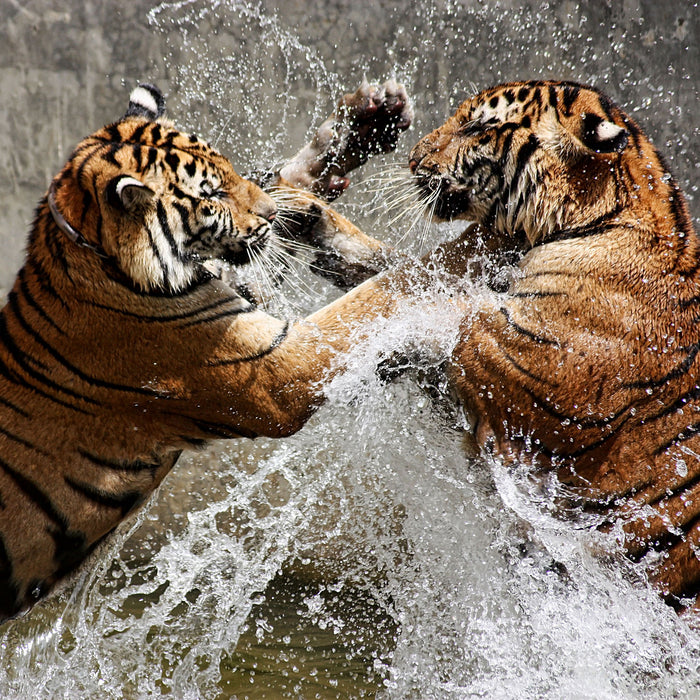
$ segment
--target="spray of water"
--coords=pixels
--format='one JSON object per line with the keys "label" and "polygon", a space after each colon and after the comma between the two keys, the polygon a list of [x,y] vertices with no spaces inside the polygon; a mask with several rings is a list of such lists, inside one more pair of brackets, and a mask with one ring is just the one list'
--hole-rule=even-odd
{"label": "spray of water", "polygon": [[[470,455],[464,444],[464,419],[450,397],[440,366],[456,339],[457,321],[437,288],[429,293],[438,310],[426,316],[418,304],[383,324],[351,354],[349,369],[328,388],[328,403],[300,433],[287,440],[222,443],[182,459],[151,502],[100,549],[72,580],[29,614],[0,628],[1,697],[142,698],[161,694],[181,698],[268,697],[503,698],[694,698],[699,692],[700,636],[656,597],[633,566],[616,557],[614,540],[601,540],[579,516],[565,522],[554,510],[554,493],[531,485],[526,464],[510,469],[494,458]],[[688,85],[682,69],[668,81],[653,81],[653,54],[630,43],[647,34],[629,35],[620,22],[576,3],[482,5],[453,1],[376,5],[393,31],[377,38],[373,51],[358,56],[340,42],[333,47],[338,74],[329,69],[329,56],[275,11],[251,2],[211,0],[162,4],[150,13],[153,36],[164,42],[170,78],[169,112],[183,125],[206,135],[243,171],[278,163],[303,143],[306,129],[322,120],[336,97],[364,74],[383,78],[392,73],[417,97],[419,134],[438,124],[476,80],[480,87],[513,78],[557,76],[597,84],[641,117],[666,110]],[[454,231],[427,223],[430,214],[407,185],[407,170],[385,162],[373,167],[342,210],[367,230],[418,253]],[[667,145],[686,190],[692,195],[693,132],[677,134],[670,124],[656,123],[659,146]],[[280,310],[302,314],[334,293],[300,270],[283,293],[295,301]],[[389,382],[380,367],[396,352],[405,373]],[[341,23],[328,42],[359,25]],[[432,338],[428,356],[412,351]],[[488,292],[475,285],[467,290],[475,299]],[[637,49],[642,68],[625,57]]]}

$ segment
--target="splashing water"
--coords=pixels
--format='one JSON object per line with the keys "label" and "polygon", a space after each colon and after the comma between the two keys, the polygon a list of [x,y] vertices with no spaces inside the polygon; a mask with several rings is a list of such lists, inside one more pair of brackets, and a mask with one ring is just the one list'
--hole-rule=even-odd
{"label": "splashing water", "polygon": [[[221,443],[182,459],[153,500],[100,548],[74,578],[31,613],[0,628],[1,697],[140,698],[164,694],[179,698],[254,697],[518,698],[620,698],[695,697],[700,693],[700,637],[650,590],[633,566],[595,552],[615,548],[579,521],[563,522],[552,513],[553,498],[529,487],[526,474],[504,468],[496,459],[469,456],[464,446],[462,417],[449,401],[439,365],[456,339],[456,321],[447,307],[426,319],[416,306],[377,327],[375,335],[353,351],[348,371],[328,388],[328,402],[300,433],[287,440]],[[170,82],[169,110],[179,123],[206,136],[244,171],[280,162],[328,112],[333,100],[365,72],[375,78],[394,73],[417,98],[419,134],[439,123],[476,80],[481,87],[508,79],[557,75],[597,84],[643,119],[666,112],[690,90],[682,62],[671,79],[643,69],[656,59],[642,26],[635,34],[618,20],[608,22],[602,40],[590,40],[608,17],[577,3],[486,8],[463,2],[421,2],[411,8],[382,3],[361,12],[386,14],[385,22],[327,26],[329,46],[338,35],[391,26],[394,32],[376,38],[376,51],[357,55],[352,42],[334,47],[336,73],[329,69],[329,52],[272,10],[262,11],[258,3],[212,1],[163,4],[149,15],[154,34],[166,41]],[[382,208],[385,196],[368,187],[340,206],[351,219],[388,240],[401,241],[413,218],[390,214],[382,229],[371,209]],[[670,120],[652,122],[660,146],[667,146],[683,187],[692,196],[697,128],[676,133]],[[426,336],[434,339],[434,355],[396,381],[385,383],[374,369],[384,358]],[[417,249],[453,232],[452,227],[420,227],[400,244]],[[303,303],[318,305],[332,293],[323,283],[313,281]],[[367,168],[380,181],[382,164]]]}

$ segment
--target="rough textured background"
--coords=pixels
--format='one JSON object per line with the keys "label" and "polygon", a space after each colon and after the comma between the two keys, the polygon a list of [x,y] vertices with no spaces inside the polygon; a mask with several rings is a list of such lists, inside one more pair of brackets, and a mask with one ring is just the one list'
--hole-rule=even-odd
{"label": "rough textured background", "polygon": [[[637,0],[543,1],[412,0],[264,0],[259,3],[197,3],[196,7],[216,8],[186,28],[161,20],[183,14],[183,8],[167,7],[159,11],[160,27],[148,21],[147,13],[158,5],[148,0],[0,0],[0,202],[3,214],[0,230],[0,289],[8,287],[22,259],[23,242],[36,203],[77,140],[120,114],[130,87],[146,77],[170,93],[170,112],[179,122],[202,130],[224,128],[218,113],[247,127],[224,138],[227,154],[253,162],[257,138],[261,157],[281,157],[300,144],[308,124],[325,102],[316,93],[354,85],[364,71],[379,77],[395,72],[408,83],[419,105],[418,131],[433,127],[469,92],[471,82],[480,88],[504,80],[531,77],[571,78],[598,84],[639,119],[668,157],[687,194],[694,195],[700,155],[698,104],[700,61],[700,8],[691,0]],[[251,85],[221,90],[228,72],[237,72],[239,84],[249,74]],[[275,127],[275,106],[284,103],[285,128]],[[690,203],[695,218],[700,214],[698,197]],[[297,55],[294,64],[284,66],[287,52]],[[319,73],[319,64],[329,67],[330,76]],[[278,48],[292,36],[294,46]],[[239,134],[253,143],[243,148]],[[265,143],[266,133],[274,135],[274,143]],[[193,96],[197,89],[204,97],[199,103]]]}

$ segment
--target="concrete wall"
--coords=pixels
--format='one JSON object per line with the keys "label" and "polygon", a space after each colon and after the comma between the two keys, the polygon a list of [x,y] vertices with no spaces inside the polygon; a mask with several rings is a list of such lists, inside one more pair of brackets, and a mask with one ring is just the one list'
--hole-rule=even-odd
{"label": "concrete wall", "polygon": [[[475,0],[265,0],[254,7],[241,2],[195,2],[163,7],[149,20],[148,13],[158,5],[149,0],[0,0],[0,207],[0,288],[7,288],[22,260],[23,243],[36,203],[78,139],[122,113],[130,88],[144,78],[158,83],[169,95],[170,114],[181,124],[215,140],[242,168],[283,157],[301,143],[309,123],[329,108],[331,95],[356,84],[364,72],[374,78],[396,73],[417,97],[417,132],[434,127],[471,89],[510,79],[537,77],[571,78],[596,84],[637,117],[668,157],[687,194],[695,195],[699,153],[700,10],[694,1],[622,0],[565,0],[486,3]],[[700,213],[700,203],[696,197],[690,205],[696,219]]]}

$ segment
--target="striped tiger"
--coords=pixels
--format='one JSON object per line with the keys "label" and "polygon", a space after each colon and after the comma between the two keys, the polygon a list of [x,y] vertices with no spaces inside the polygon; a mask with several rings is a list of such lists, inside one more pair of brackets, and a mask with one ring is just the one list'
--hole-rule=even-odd
{"label": "striped tiger", "polygon": [[[173,466],[181,451],[217,438],[285,436],[298,430],[323,399],[323,382],[343,367],[339,355],[353,344],[353,332],[365,333],[378,314],[390,313],[395,301],[385,279],[371,280],[301,322],[289,323],[269,315],[206,271],[205,261],[217,257],[239,267],[264,250],[284,228],[276,225],[285,218],[269,195],[236,173],[228,160],[196,136],[181,132],[164,117],[164,97],[155,87],[144,85],[135,89],[124,117],[80,142],[38,206],[23,266],[0,314],[0,617],[7,618],[31,606],[86,557],[95,545],[151,494]],[[410,108],[403,88],[391,82],[381,86],[364,85],[345,99],[311,144],[283,168],[272,184],[305,185],[330,198],[346,187],[348,170],[364,161],[369,153],[394,148],[398,135],[410,124]],[[366,277],[381,246],[310,195],[302,195],[301,213],[320,252],[336,261],[346,256],[350,266],[367,264]]]}
{"label": "striped tiger", "polygon": [[440,219],[463,219],[476,222],[451,248],[452,257],[473,257],[475,274],[482,274],[495,290],[488,301],[480,301],[462,321],[461,338],[452,355],[452,379],[472,421],[476,443],[510,460],[526,458],[540,474],[554,471],[577,507],[601,514],[603,529],[615,531],[630,558],[644,563],[650,579],[668,603],[681,610],[696,605],[700,585],[700,245],[682,193],[660,154],[633,119],[597,90],[572,82],[539,81],[511,83],[488,89],[465,101],[444,124],[420,140],[410,154],[409,167],[423,204]]}

